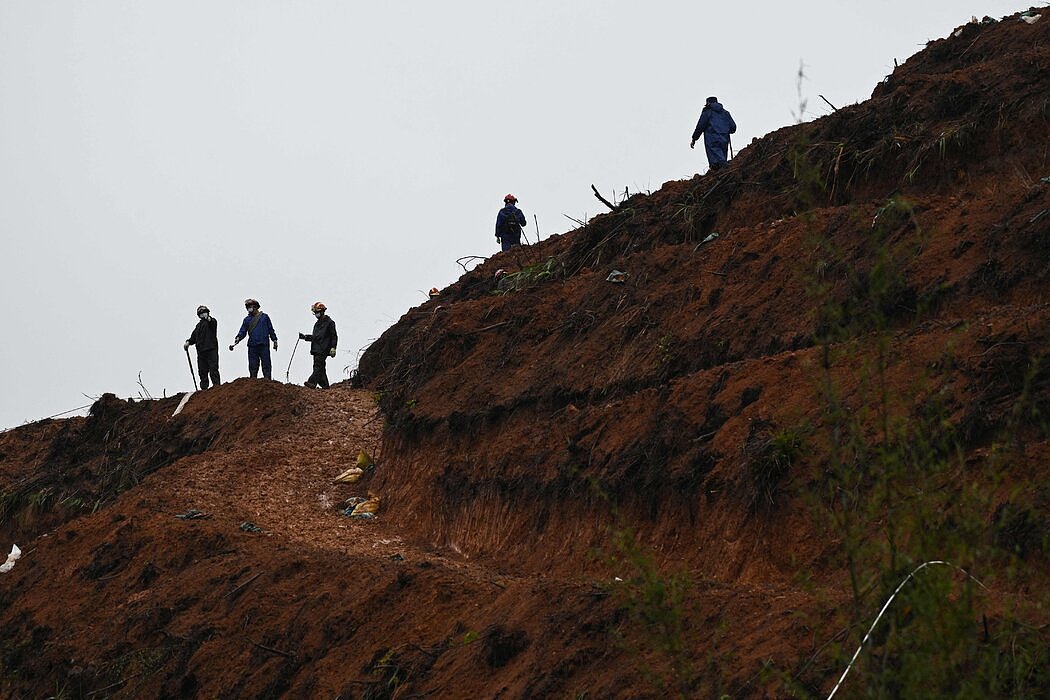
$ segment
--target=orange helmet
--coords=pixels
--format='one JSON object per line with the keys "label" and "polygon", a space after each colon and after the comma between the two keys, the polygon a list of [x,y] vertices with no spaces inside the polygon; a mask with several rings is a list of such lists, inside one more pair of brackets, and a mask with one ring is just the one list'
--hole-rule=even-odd
{"label": "orange helmet", "polygon": [[519,200],[512,194],[507,194],[504,198],[504,202],[507,203],[515,203]]}
{"label": "orange helmet", "polygon": [[311,307],[311,312],[319,312],[317,311],[323,312],[327,310],[326,306],[323,302],[317,301]]}

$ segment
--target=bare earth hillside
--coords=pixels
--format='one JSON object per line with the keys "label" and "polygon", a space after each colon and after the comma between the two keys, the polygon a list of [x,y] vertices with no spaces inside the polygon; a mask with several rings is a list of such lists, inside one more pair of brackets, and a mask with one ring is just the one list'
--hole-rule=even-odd
{"label": "bare earth hillside", "polygon": [[[579,229],[490,258],[399,320],[363,356],[355,379],[324,392],[245,378],[196,395],[172,418],[180,398],[134,402],[103,396],[85,418],[35,423],[0,434],[0,547],[16,541],[25,554],[0,580],[0,695],[5,697],[396,698],[827,697],[889,595],[907,580],[835,697],[1044,697],[1050,684],[1050,357],[1050,10],[1042,18],[967,24],[897,67],[866,101],[753,141],[723,170],[632,196]],[[345,499],[372,493],[382,500],[374,520],[344,517]],[[357,484],[332,483],[363,449],[377,460]]]}

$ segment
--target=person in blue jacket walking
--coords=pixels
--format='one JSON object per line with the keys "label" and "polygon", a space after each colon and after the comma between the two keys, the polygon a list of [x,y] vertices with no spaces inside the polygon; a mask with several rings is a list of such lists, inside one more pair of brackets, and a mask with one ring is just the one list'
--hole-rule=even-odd
{"label": "person in blue jacket walking", "polygon": [[690,148],[694,148],[696,142],[703,134],[705,147],[711,171],[724,167],[727,163],[727,155],[730,137],[736,130],[736,124],[730,114],[718,101],[717,97],[711,96],[707,99],[692,136]]}
{"label": "person in blue jacket walking", "polygon": [[495,234],[496,239],[501,245],[501,251],[507,251],[512,247],[520,245],[523,227],[527,224],[524,214],[516,208],[517,198],[512,194],[507,194],[504,199],[504,206],[498,213],[496,221]]}
{"label": "person in blue jacket walking", "polygon": [[233,351],[236,344],[247,336],[249,373],[252,378],[257,378],[261,362],[264,379],[272,379],[271,359],[268,340],[272,341],[274,352],[278,349],[278,340],[268,315],[260,311],[260,305],[257,300],[249,298],[245,300],[245,307],[248,312],[229,350]]}

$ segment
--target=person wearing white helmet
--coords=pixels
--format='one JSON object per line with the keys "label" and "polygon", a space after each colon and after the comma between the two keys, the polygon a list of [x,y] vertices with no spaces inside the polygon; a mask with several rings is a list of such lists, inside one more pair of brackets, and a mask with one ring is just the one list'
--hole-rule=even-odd
{"label": "person wearing white helmet", "polygon": [[201,305],[196,308],[199,321],[189,337],[184,343],[184,350],[188,351],[189,345],[195,345],[197,353],[197,365],[201,390],[208,389],[210,384],[216,386],[220,384],[218,343],[217,336],[217,320],[211,317],[208,307]]}
{"label": "person wearing white helmet", "polygon": [[247,314],[233,343],[228,347],[231,352],[237,344],[247,336],[249,371],[251,378],[257,378],[261,363],[264,379],[272,379],[272,365],[268,340],[272,341],[273,350],[277,352],[278,346],[277,337],[270,319],[268,315],[260,311],[260,304],[257,300],[249,298],[244,301]]}
{"label": "person wearing white helmet", "polygon": [[325,363],[329,357],[335,357],[338,339],[335,322],[326,314],[327,308],[323,302],[317,301],[311,307],[311,311],[316,320],[311,334],[299,333],[299,338],[311,342],[311,354],[313,358],[313,372],[304,385],[309,388],[320,388],[325,389],[330,386],[327,376]]}
{"label": "person wearing white helmet", "polygon": [[522,211],[516,208],[517,198],[512,194],[507,194],[504,199],[504,207],[499,212],[497,216],[495,231],[496,240],[501,244],[501,251],[507,251],[512,247],[520,245],[523,227],[528,224]]}

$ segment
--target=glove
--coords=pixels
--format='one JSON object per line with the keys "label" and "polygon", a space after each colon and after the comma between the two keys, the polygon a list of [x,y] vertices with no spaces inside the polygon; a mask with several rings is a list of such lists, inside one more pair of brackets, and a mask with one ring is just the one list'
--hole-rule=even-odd
{"label": "glove", "polygon": [[329,355],[334,358],[335,357],[337,352],[335,348],[333,348],[329,350]]}
{"label": "glove", "polygon": [[695,139],[690,141],[690,148],[693,149],[695,145]]}
{"label": "glove", "polygon": [[229,350],[232,351],[234,350],[235,345],[231,344],[229,347]]}
{"label": "glove", "polygon": [[190,345],[189,341],[185,341],[184,344],[184,350],[188,351],[189,345]]}
{"label": "glove", "polygon": [[276,351],[277,351],[278,347],[278,345],[277,341],[273,341],[273,350]]}
{"label": "glove", "polygon": [[297,337],[301,340],[305,340],[305,334],[300,332]]}
{"label": "glove", "polygon": [[496,236],[496,239],[498,243],[501,243],[501,238],[500,236]]}

